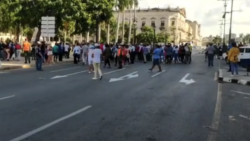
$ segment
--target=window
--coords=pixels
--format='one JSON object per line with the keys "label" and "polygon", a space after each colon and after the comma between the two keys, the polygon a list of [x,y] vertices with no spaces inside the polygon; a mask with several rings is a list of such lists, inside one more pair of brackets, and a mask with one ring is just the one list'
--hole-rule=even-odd
{"label": "window", "polygon": [[244,53],[244,48],[240,48],[239,51],[240,49],[240,53]]}
{"label": "window", "polygon": [[161,21],[161,27],[164,27],[165,26],[165,22],[163,21]]}
{"label": "window", "polygon": [[250,53],[250,48],[246,48],[245,51],[245,53]]}
{"label": "window", "polygon": [[151,21],[151,26],[154,27],[155,27],[155,21]]}
{"label": "window", "polygon": [[146,26],[145,25],[145,21],[142,21],[142,27]]}
{"label": "window", "polygon": [[171,24],[173,27],[175,25],[175,21],[172,21]]}

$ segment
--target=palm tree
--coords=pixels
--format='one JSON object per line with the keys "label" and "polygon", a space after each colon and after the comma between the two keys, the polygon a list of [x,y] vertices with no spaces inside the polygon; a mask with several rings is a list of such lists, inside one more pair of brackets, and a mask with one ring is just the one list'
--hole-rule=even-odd
{"label": "palm tree", "polygon": [[129,21],[129,30],[128,39],[128,43],[132,42],[131,41],[131,33],[133,21],[132,18],[133,20],[132,15],[132,8],[134,8],[134,15],[136,11],[135,8],[136,7],[138,6],[138,0],[129,0],[128,4],[130,5],[128,5],[129,9],[129,15],[130,13],[129,18],[130,18]]}
{"label": "palm tree", "polygon": [[118,39],[119,30],[120,18],[120,12],[122,12],[122,44],[124,41],[125,25],[125,11],[129,4],[129,0],[117,0],[116,3],[117,1],[117,6],[119,11],[118,12],[118,18],[117,25],[116,40],[115,40],[117,43]]}

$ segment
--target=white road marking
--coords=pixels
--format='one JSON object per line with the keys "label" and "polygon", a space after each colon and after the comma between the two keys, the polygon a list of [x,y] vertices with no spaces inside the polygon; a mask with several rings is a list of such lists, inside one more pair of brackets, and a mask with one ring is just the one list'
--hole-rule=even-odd
{"label": "white road marking", "polygon": [[239,117],[246,118],[244,119],[250,120],[250,117],[242,115],[239,115]]}
{"label": "white road marking", "polygon": [[9,72],[1,72],[0,70],[0,74],[5,74]]}
{"label": "white road marking", "polygon": [[191,73],[187,73],[179,82],[181,83],[185,83],[187,85],[194,83],[196,82],[192,79],[186,79],[190,74]]}
{"label": "white road marking", "polygon": [[167,70],[162,70],[162,71],[155,74],[150,77],[154,77],[166,71]]}
{"label": "white road marking", "polygon": [[61,70],[49,71],[53,73],[55,72],[59,72],[69,70],[80,68],[81,67],[71,67],[73,68],[59,69]]}
{"label": "white road marking", "polygon": [[250,93],[249,93],[238,91],[231,90],[231,92],[237,93],[240,94],[249,95],[250,97]]}
{"label": "white road marking", "polygon": [[15,95],[10,95],[12,96],[8,96],[6,97],[0,98],[0,100],[2,100],[10,98],[15,97]]}
{"label": "white road marking", "polygon": [[102,74],[105,75],[113,73],[121,71],[122,71],[126,68],[122,68],[122,69],[112,71],[104,73]]}
{"label": "white road marking", "polygon": [[215,82],[217,79],[217,77],[218,73],[216,72],[215,71],[214,80]]}
{"label": "white road marking", "polygon": [[93,106],[87,106],[83,108],[70,114],[65,116],[58,119],[43,126],[33,130],[18,137],[11,140],[9,141],[20,141],[29,137],[35,134],[48,128],[56,124],[65,120],[69,118],[77,115],[87,110]]}
{"label": "white road marking", "polygon": [[138,77],[140,75],[136,74],[139,72],[137,71],[134,72],[118,78],[111,78],[109,82],[113,82],[125,80]]}
{"label": "white road marking", "polygon": [[[213,130],[217,130],[219,126],[219,121],[221,112],[222,94],[222,86],[219,82],[218,84],[217,99],[215,107],[215,109],[213,117],[212,124],[211,126]],[[216,141],[216,139],[217,133],[212,131],[211,131],[209,135],[208,134],[208,138],[207,141]]]}
{"label": "white road marking", "polygon": [[83,71],[82,71],[74,73],[64,75],[60,75],[52,77],[51,79],[65,78],[66,77],[78,74],[83,73],[89,71],[87,70]]}

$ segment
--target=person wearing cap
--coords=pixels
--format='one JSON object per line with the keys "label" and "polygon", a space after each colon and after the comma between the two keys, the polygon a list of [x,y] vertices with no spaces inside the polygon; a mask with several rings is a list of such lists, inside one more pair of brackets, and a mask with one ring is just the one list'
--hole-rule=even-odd
{"label": "person wearing cap", "polygon": [[95,48],[92,53],[93,64],[94,70],[94,77],[91,79],[96,80],[97,78],[97,73],[99,73],[99,79],[101,80],[103,76],[102,77],[102,72],[100,67],[101,63],[102,52],[100,48],[100,45],[99,44],[95,44]]}

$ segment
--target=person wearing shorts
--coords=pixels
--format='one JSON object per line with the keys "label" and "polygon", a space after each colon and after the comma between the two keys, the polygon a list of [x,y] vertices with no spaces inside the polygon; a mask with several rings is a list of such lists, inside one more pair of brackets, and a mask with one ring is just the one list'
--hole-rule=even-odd
{"label": "person wearing shorts", "polygon": [[162,55],[162,50],[160,46],[158,46],[154,49],[153,54],[153,64],[151,68],[148,70],[152,71],[156,65],[158,66],[159,70],[160,73],[162,70],[160,64],[160,59]]}

